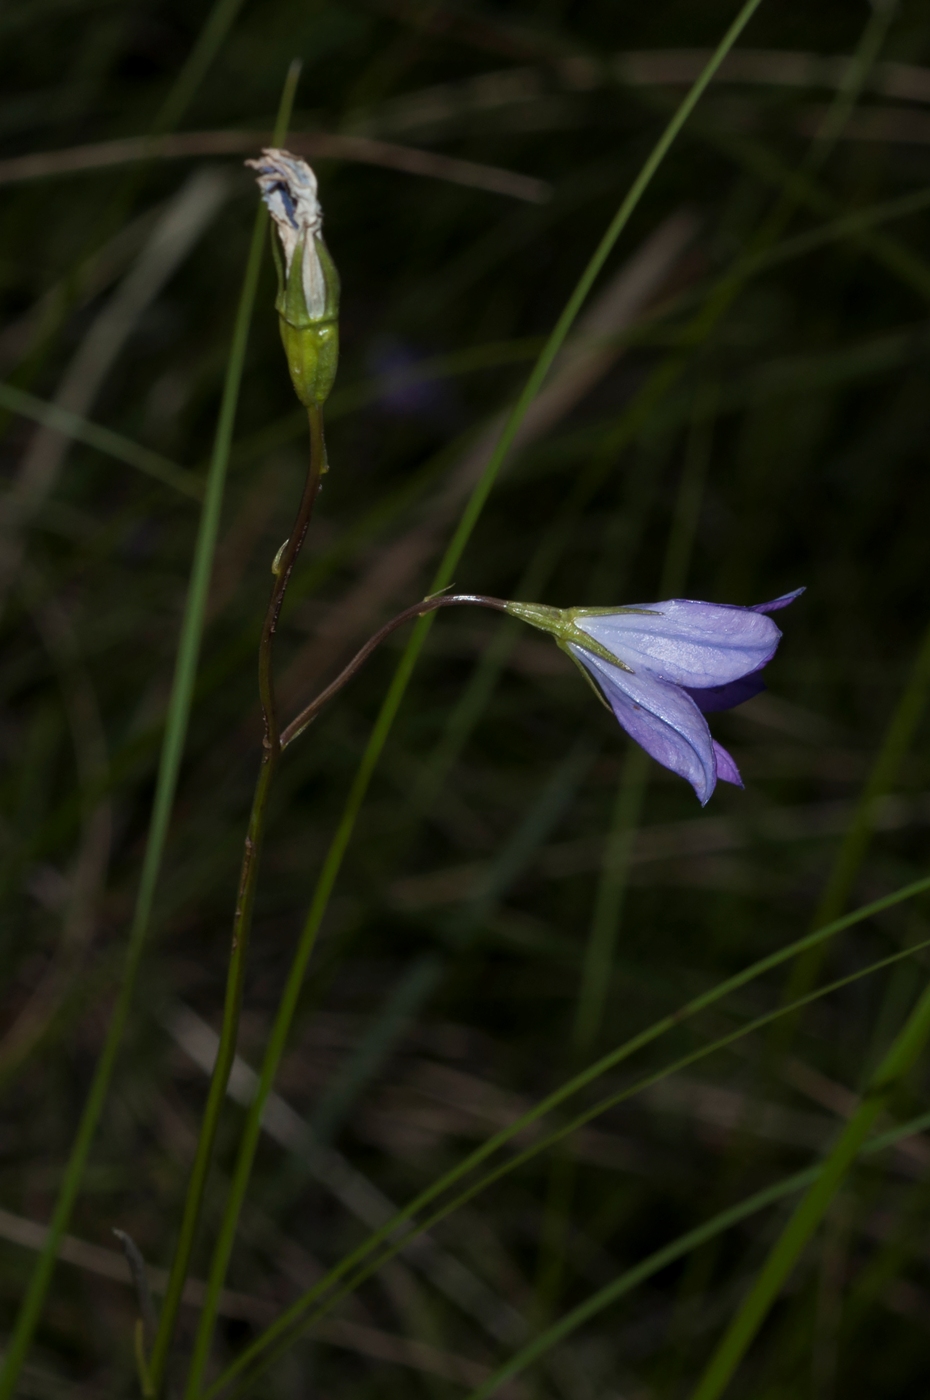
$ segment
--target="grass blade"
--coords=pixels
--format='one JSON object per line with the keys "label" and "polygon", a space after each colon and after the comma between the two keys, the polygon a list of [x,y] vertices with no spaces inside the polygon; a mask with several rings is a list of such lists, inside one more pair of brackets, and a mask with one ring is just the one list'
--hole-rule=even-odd
{"label": "grass blade", "polygon": [[[241,1393],[292,1344],[296,1337],[311,1327],[412,1242],[488,1188],[541,1153],[566,1141],[570,1136],[609,1109],[782,1018],[799,1008],[916,954],[928,946],[927,939],[816,990],[789,1007],[781,1007],[684,1056],[596,1104],[501,1165],[493,1169],[434,1212],[357,1273],[334,1295],[326,1299],[310,1318],[296,1319],[288,1313],[292,1331],[276,1336],[277,1343],[235,1394]],[[209,1400],[247,1364],[242,1356],[206,1395]],[[816,1166],[789,1179],[791,1190],[814,1181],[820,1168]],[[912,1122],[910,1131],[919,1132],[930,1119],[929,1113]],[[901,1135],[892,1130],[881,1138],[881,1147],[893,1144]],[[610,1292],[611,1285],[602,1295],[605,1306],[617,1296]],[[862,1151],[880,1150],[877,1138]],[[676,1243],[691,1241],[687,1249],[697,1247],[691,1234]],[[643,1279],[634,1269],[631,1288]],[[581,1323],[591,1315],[583,1310],[577,1317]],[[565,1333],[558,1331],[552,1335],[557,1342]],[[529,1360],[535,1360],[540,1353],[533,1350]],[[728,1219],[728,1211],[714,1220]],[[698,1243],[711,1236],[702,1235]],[[525,1348],[519,1356],[529,1355]]]}
{"label": "grass blade", "polygon": [[[434,1182],[340,1262],[330,1272],[301,1297],[245,1351],[206,1393],[211,1398],[297,1324],[310,1304],[322,1296],[330,1286],[349,1273],[389,1239],[404,1224],[445,1193],[517,1135],[547,1115],[591,1083],[647,1045],[756,978],[797,956],[799,952],[895,905],[930,890],[930,877],[925,877],[773,953],[666,1016],[580,1072],[496,1134]],[[772,1020],[794,1008],[785,1008],[772,1014]]]}
{"label": "grass blade", "polygon": [[12,1397],[48,1292],[60,1240],[71,1217],[99,1120],[106,1100],[132,1004],[151,918],[153,901],[164,852],[190,714],[237,405],[264,244],[266,220],[262,209],[256,219],[232,337],[212,459],[206,484],[179,643],[146,848],[120,987],[49,1226],[47,1240],[34,1268],[0,1371],[0,1400]]}
{"label": "grass blade", "polygon": [[[738,1204],[723,1211],[654,1253],[573,1309],[507,1362],[468,1396],[466,1400],[486,1400],[504,1384],[525,1369],[578,1328],[667,1266],[751,1216],[807,1187],[815,1187],[823,1170],[822,1165],[815,1165],[756,1193]],[[859,1146],[856,1155],[867,1156],[875,1155],[910,1136],[925,1130],[930,1122],[930,1114],[925,1113]]]}
{"label": "grass blade", "polygon": [[818,1170],[818,1175],[772,1249],[751,1290],[715,1352],[693,1394],[693,1400],[718,1400],[756,1335],[787,1278],[835,1196],[894,1087],[914,1064],[930,1036],[930,990],[928,986],[873,1076],[860,1105],[847,1124],[832,1152]]}

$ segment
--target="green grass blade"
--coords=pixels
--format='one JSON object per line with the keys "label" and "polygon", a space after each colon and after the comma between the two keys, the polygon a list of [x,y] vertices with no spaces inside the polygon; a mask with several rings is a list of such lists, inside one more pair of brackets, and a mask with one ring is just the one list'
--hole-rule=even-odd
{"label": "green grass blade", "polygon": [[[930,890],[930,877],[925,877],[840,919],[823,929],[799,939],[707,991],[620,1045],[552,1092],[507,1127],[498,1132],[423,1191],[304,1294],[244,1352],[207,1393],[211,1397],[294,1325],[308,1307],[333,1285],[359,1265],[401,1227],[524,1130],[550,1113],[598,1078],[662,1036],[770,970],[796,957],[799,952],[895,905]],[[795,1008],[780,1008],[769,1020]]]}
{"label": "green grass blade", "polygon": [[[888,723],[881,744],[835,858],[813,921],[819,923],[835,918],[847,902],[874,832],[878,802],[892,789],[925,710],[930,692],[930,626],[924,634],[908,680]],[[824,951],[813,948],[795,966],[787,981],[785,995],[789,1001],[800,994],[816,981]],[[779,1053],[785,1049],[792,1026],[787,1022],[777,1041]]]}
{"label": "green grass blade", "polygon": [[323,1092],[313,1116],[312,1128],[317,1141],[331,1142],[359,1096],[380,1069],[406,1027],[415,1019],[450,966],[450,952],[459,952],[471,945],[497,904],[554,829],[591,763],[591,748],[582,740],[559,762],[541,789],[535,792],[523,820],[502,846],[479,886],[448,921],[442,931],[447,949],[444,955],[432,950],[422,955],[407,968],[351,1054]]}
{"label": "green grass blade", "polygon": [[143,447],[122,435],[89,420],[60,406],[37,397],[8,383],[0,383],[0,406],[71,437],[151,477],[196,500],[203,500],[204,486],[200,478],[157,453]]}
{"label": "green grass blade", "polygon": [[[631,860],[648,789],[651,761],[643,749],[633,744],[627,751],[615,795],[583,958],[574,1018],[572,1044],[576,1065],[592,1054],[600,1038],[628,890]],[[718,394],[708,387],[698,397],[676,499],[676,504],[667,537],[658,598],[676,596],[683,591],[690,564],[712,448],[713,410]],[[545,1319],[554,1309],[562,1277],[574,1191],[575,1162],[558,1153],[551,1162],[547,1203],[540,1231],[537,1295],[539,1319]]]}
{"label": "green grass blade", "polygon": [[163,857],[191,708],[236,411],[265,238],[266,219],[262,208],[256,218],[229,356],[212,460],[207,480],[185,605],[148,836],[120,988],[65,1172],[45,1243],[34,1268],[0,1371],[0,1400],[11,1399],[44,1304],[61,1238],[68,1224],[79,1191],[91,1146],[109,1089],[130,1012],[149,926],[154,895]]}
{"label": "green grass blade", "polygon": [[787,1278],[838,1191],[871,1128],[887,1102],[891,1090],[915,1062],[930,1037],[930,990],[928,986],[876,1071],[857,1110],[849,1120],[833,1150],[819,1169],[817,1178],[793,1214],[770,1253],[751,1290],[715,1352],[693,1394],[693,1400],[715,1400],[723,1393],[771,1308]]}
{"label": "green grass blade", "polygon": [[[529,1366],[579,1327],[664,1268],[742,1221],[805,1188],[816,1185],[823,1170],[822,1165],[815,1165],[756,1193],[738,1204],[723,1211],[654,1253],[573,1309],[524,1348],[470,1394],[466,1400],[486,1400],[504,1384]],[[859,1146],[857,1155],[868,1156],[875,1155],[903,1140],[925,1130],[930,1122],[930,1114],[925,1113]]]}
{"label": "green grass blade", "polygon": [[[249,1376],[245,1389],[286,1351],[299,1334],[310,1328],[392,1259],[420,1234],[429,1231],[489,1187],[549,1149],[564,1143],[567,1138],[605,1112],[667,1078],[713,1055],[797,1009],[913,956],[930,945],[930,940],[924,940],[818,989],[789,1007],[780,1007],[740,1027],[731,1033],[684,1056],[599,1102],[472,1183],[456,1197],[446,1202],[430,1216],[420,1221],[400,1239],[359,1270],[337,1293],[327,1298],[310,1318],[295,1317],[293,1308],[288,1315],[290,1332],[276,1325],[276,1344]],[[209,1400],[247,1366],[246,1356],[240,1357],[208,1392],[205,1400]],[[901,1135],[897,1129],[867,1144],[863,1151],[877,1151],[898,1140]],[[790,1189],[814,1181],[820,1167],[816,1166],[790,1179],[794,1184]],[[910,1124],[910,1131],[919,1132],[930,1119],[929,1112]]]}
{"label": "green grass blade", "polygon": [[240,10],[243,0],[216,0],[198,36],[197,40],[153,122],[152,135],[157,136],[171,131],[180,121],[217,55]]}

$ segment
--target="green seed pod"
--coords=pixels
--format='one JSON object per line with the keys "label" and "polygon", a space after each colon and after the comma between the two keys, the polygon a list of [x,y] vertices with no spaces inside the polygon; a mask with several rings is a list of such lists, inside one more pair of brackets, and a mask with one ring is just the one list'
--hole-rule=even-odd
{"label": "green seed pod", "polygon": [[309,234],[313,246],[311,256],[321,271],[324,293],[322,315],[313,315],[308,308],[304,283],[305,245],[303,239],[296,247],[289,272],[284,272],[276,244],[274,249],[279,281],[279,290],[275,305],[279,315],[280,332],[293,384],[298,398],[304,406],[322,405],[330,393],[337,371],[339,347],[338,315],[340,286],[338,274],[323,240],[319,234]]}

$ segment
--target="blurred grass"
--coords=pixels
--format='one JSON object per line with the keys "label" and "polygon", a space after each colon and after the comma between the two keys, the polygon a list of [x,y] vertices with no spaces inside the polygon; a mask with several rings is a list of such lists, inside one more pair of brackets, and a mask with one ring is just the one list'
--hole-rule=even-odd
{"label": "blurred grass", "polygon": [[[927,338],[930,32],[921,6],[897,9],[846,132],[817,174],[799,172],[812,130],[842,71],[810,61],[803,81],[782,82],[783,54],[852,54],[869,19],[868,6],[763,7],[743,42],[756,66],[716,82],[614,255],[594,299],[670,216],[686,210],[696,227],[584,393],[554,413],[500,483],[457,574],[460,587],[571,605],[655,599],[697,422],[712,439],[685,592],[748,603],[805,582],[764,696],[714,724],[742,767],[746,791],[720,790],[704,814],[684,785],[652,766],[638,832],[629,834],[624,915],[603,996],[598,1052],[795,935],[812,917],[927,630]],[[732,16],[728,6],[457,7],[253,0],[237,16],[182,121],[186,131],[268,130],[288,61],[305,60],[295,129],[362,135],[543,179],[554,191],[546,205],[356,162],[319,161],[328,239],[345,284],[344,356],[329,422],[331,471],[282,633],[280,675],[295,708],[386,615],[422,592],[444,545],[443,495],[513,395],[604,225],[681,93],[634,56],[708,48]],[[0,349],[7,489],[35,444],[37,402],[56,404],[66,373],[171,199],[204,164],[226,171],[231,195],[135,324],[68,449],[56,484],[31,521],[2,621],[2,1060],[42,988],[60,988],[4,1095],[0,1172],[0,1330],[7,1335],[34,1258],[14,1220],[45,1223],[101,1044],[131,919],[197,507],[135,467],[195,470],[208,458],[255,196],[238,156],[91,171],[0,187]],[[441,618],[397,721],[321,936],[277,1090],[304,1119],[326,1118],[342,1161],[390,1200],[404,1200],[565,1076],[596,887],[627,744],[554,648],[465,613]],[[235,878],[259,743],[252,643],[303,469],[266,272],[248,358],[201,675],[140,1002],[74,1223],[75,1244],[113,1250],[112,1226],[128,1229],[153,1265],[168,1261],[206,1084],[201,1070],[164,1029],[179,1002],[216,1025]],[[648,1093],[611,1109],[578,1144],[555,1308],[563,1314],[711,1216],[811,1165],[918,999],[927,964],[889,969],[812,1004],[774,1064],[761,1038],[716,1054],[669,1096]],[[851,1174],[839,1225],[816,1237],[731,1388],[733,1396],[900,1396],[927,1386],[926,1150],[906,1166],[900,1154],[871,1158]],[[265,1395],[465,1394],[532,1333],[549,1164],[538,1157],[435,1229],[436,1246],[519,1320],[496,1331],[409,1260],[370,1280],[319,1342],[304,1342],[261,1383]],[[207,4],[10,3],[0,12],[0,160],[151,132],[206,20]],[[688,1263],[671,1263],[561,1342],[524,1385],[569,1400],[688,1394],[778,1228],[762,1211]],[[275,793],[241,1052],[256,1062],[313,883],[397,656],[388,649],[289,754]],[[253,1198],[228,1285],[251,1304],[227,1303],[217,1359],[227,1360],[367,1229],[319,1174],[306,1177],[270,1138],[259,1149]],[[132,1293],[77,1249],[59,1266],[22,1395],[131,1395]],[[857,904],[926,874],[930,803],[926,720],[918,721],[847,896]],[[840,977],[927,936],[926,899],[849,931],[830,953],[828,977]],[[777,1006],[783,986],[777,973],[677,1038],[682,1055]],[[444,972],[357,1073],[400,987],[439,958]],[[707,337],[687,333],[710,291],[742,264],[751,275]],[[756,233],[782,197],[797,201],[783,250],[752,261]],[[916,1070],[893,1109],[904,1120],[927,1108],[926,1071]],[[242,1111],[229,1107],[214,1198],[218,1212]],[[596,755],[565,788],[579,739]]]}

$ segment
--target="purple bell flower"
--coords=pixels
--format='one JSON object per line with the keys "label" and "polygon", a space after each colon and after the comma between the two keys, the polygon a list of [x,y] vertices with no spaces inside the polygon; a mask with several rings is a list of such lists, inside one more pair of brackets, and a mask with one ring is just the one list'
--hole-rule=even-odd
{"label": "purple bell flower", "polygon": [[782,634],[768,615],[790,604],[805,590],[797,589],[770,602],[747,608],[682,599],[626,608],[561,610],[530,604],[508,603],[509,612],[553,634],[560,645],[578,663],[627,733],[660,763],[690,781],[702,806],[709,800],[719,779],[742,787],[741,777],[732,756],[712,738],[704,714],[737,706],[765,688],[760,673],[774,655]]}

